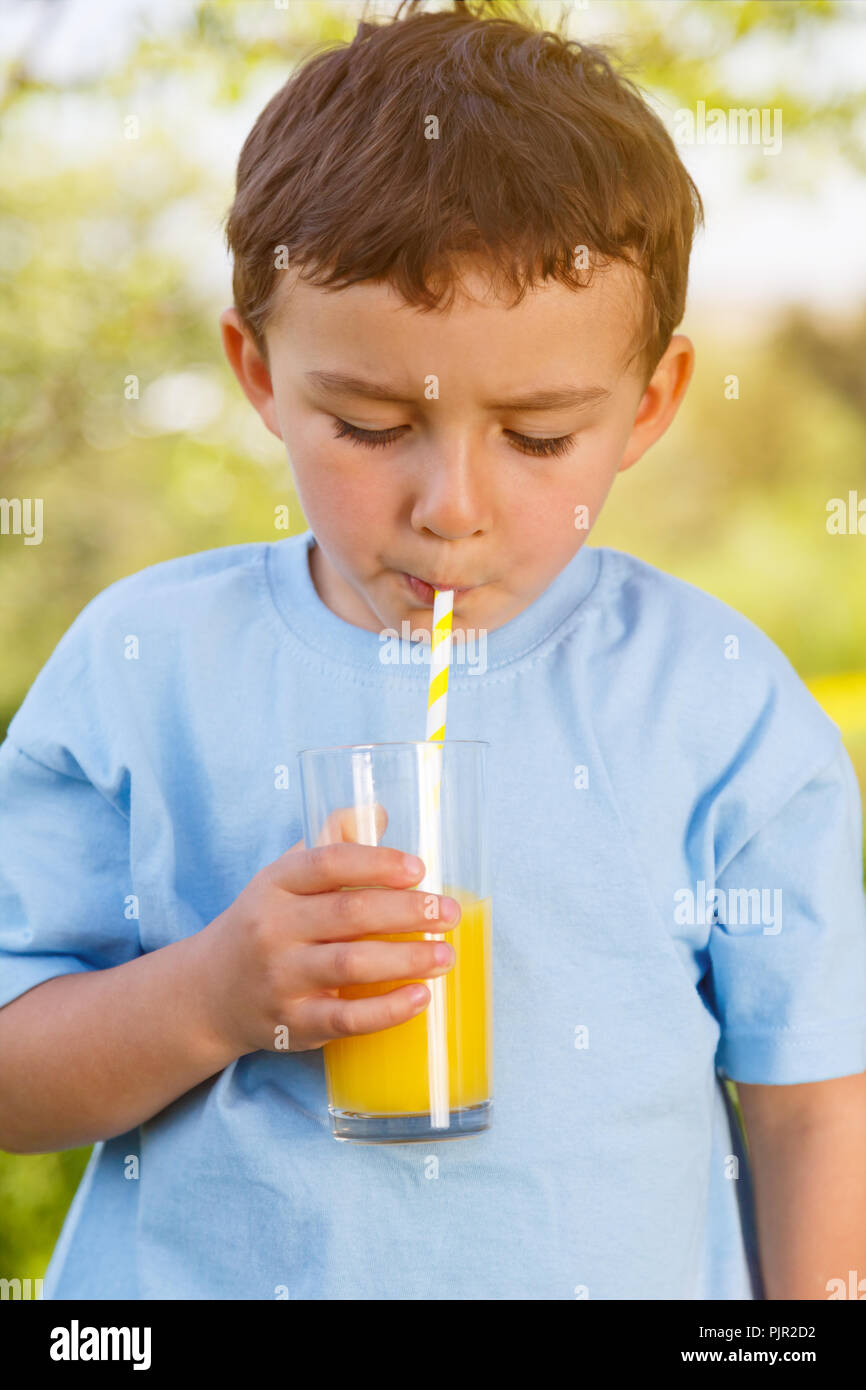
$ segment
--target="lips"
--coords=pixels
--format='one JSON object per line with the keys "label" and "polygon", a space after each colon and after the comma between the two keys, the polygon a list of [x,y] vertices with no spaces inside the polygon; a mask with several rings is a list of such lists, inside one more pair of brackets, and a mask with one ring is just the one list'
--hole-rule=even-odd
{"label": "lips", "polygon": [[435,589],[442,591],[449,589],[453,589],[455,599],[471,591],[475,586],[456,586],[444,583],[431,583],[402,571],[402,577],[416,596],[432,604]]}

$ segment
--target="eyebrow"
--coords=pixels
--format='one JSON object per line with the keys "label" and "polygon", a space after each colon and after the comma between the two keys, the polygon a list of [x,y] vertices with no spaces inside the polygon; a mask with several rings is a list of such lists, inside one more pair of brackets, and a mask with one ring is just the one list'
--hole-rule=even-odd
{"label": "eyebrow", "polygon": [[[514,409],[527,411],[586,406],[609,398],[612,391],[600,386],[554,388],[529,392],[503,400],[487,402],[486,408],[494,410]],[[326,390],[378,400],[411,405],[416,403],[413,398],[402,394],[399,388],[338,372],[315,370],[306,373],[306,380]]]}

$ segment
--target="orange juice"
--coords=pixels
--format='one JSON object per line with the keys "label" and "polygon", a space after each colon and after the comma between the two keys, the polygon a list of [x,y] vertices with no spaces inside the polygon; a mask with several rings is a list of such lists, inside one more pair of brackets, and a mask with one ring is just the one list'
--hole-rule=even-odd
{"label": "orange juice", "polygon": [[[442,893],[458,900],[463,914],[455,928],[440,935],[455,948],[456,960],[450,971],[440,977],[445,987],[447,1028],[448,1102],[451,1111],[488,1101],[492,1093],[492,989],[491,900],[447,887]],[[432,1003],[409,1020],[376,1033],[350,1036],[329,1041],[323,1047],[330,1107],[340,1112],[370,1114],[408,1114],[428,1111],[431,1103],[428,1080],[428,1018]],[[383,993],[410,981],[344,986],[339,991],[342,998],[356,998]],[[371,934],[363,939],[401,942],[425,939],[423,932],[390,934]],[[432,979],[421,980],[430,989]]]}

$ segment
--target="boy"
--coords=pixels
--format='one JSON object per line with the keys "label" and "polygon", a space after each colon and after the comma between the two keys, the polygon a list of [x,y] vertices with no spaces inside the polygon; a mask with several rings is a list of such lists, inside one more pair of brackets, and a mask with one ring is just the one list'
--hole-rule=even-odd
{"label": "boy", "polygon": [[[601,51],[461,10],[402,16],[308,62],[265,108],[243,148],[229,224],[236,305],[222,316],[224,347],[245,394],[288,450],[309,531],[279,542],[235,546],[162,563],[112,585],[85,608],[34,683],[2,746],[0,1144],[25,1153],[98,1141],[46,1277],[48,1297],[87,1298],[534,1299],[823,1299],[852,1269],[866,1276],[866,946],[858,790],[839,736],[769,639],[727,606],[625,554],[583,544],[610,487],[667,429],[688,387],[694,353],[680,323],[698,196],[661,124]],[[274,776],[305,746],[419,737],[428,668],[380,660],[385,631],[430,630],[432,584],[455,588],[454,631],[486,633],[485,670],[450,673],[448,738],[489,740],[494,887],[495,1115],[492,1129],[465,1142],[360,1146],[331,1140],[319,1046],[329,1038],[393,1027],[427,1004],[428,990],[407,984],[354,1003],[335,996],[341,983],[427,979],[443,971],[428,943],[360,942],[365,933],[419,930],[419,872],[392,849],[344,843],[318,855],[302,845],[298,785]],[[723,1082],[739,1083],[752,1168]],[[274,1050],[278,1025],[289,1025],[293,1051]]]}

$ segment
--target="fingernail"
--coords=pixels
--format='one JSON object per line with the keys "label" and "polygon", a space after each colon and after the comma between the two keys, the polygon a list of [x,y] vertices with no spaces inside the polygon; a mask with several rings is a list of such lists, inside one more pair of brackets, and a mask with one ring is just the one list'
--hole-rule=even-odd
{"label": "fingernail", "polygon": [[450,963],[453,957],[453,950],[448,943],[439,943],[434,948],[434,958],[437,964],[442,965]]}
{"label": "fingernail", "polygon": [[443,897],[441,900],[441,914],[444,919],[452,922],[457,921],[461,914],[461,909],[459,904],[453,898]]}
{"label": "fingernail", "polygon": [[411,999],[414,1005],[419,1005],[426,1003],[428,996],[426,988],[422,986],[416,986],[411,992]]}
{"label": "fingernail", "polygon": [[405,870],[414,877],[420,877],[424,871],[424,865],[421,859],[412,855],[404,854],[403,858]]}

